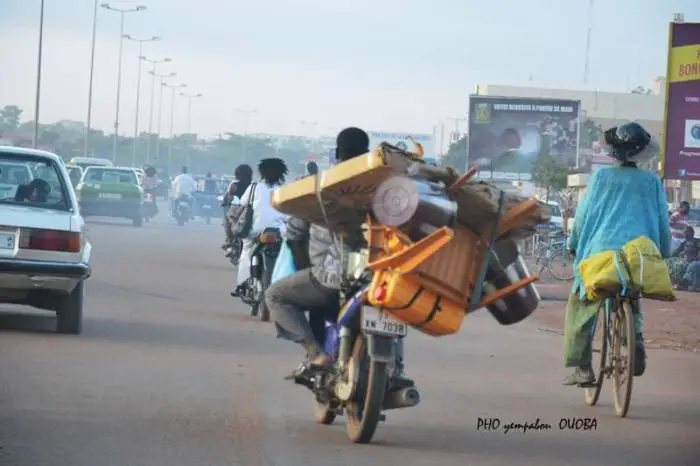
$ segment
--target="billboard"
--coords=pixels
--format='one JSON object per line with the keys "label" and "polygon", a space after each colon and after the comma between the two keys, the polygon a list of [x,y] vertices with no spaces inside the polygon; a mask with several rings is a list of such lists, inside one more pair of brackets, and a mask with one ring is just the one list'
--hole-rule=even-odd
{"label": "billboard", "polygon": [[426,158],[436,158],[434,139],[434,134],[407,133],[372,131],[368,131],[370,142],[370,148],[373,149],[381,143],[385,142],[405,150],[413,151],[414,145],[409,138],[410,136],[414,140],[422,145],[424,149]]}
{"label": "billboard", "polygon": [[669,46],[667,64],[667,82],[664,125],[664,136],[662,156],[662,173],[664,178],[676,180],[700,180],[700,23],[671,23],[669,30]]}
{"label": "billboard", "polygon": [[544,156],[551,156],[564,166],[573,167],[577,164],[579,137],[579,101],[570,100],[471,95],[469,107],[469,167],[480,166],[477,177],[484,179],[522,181],[531,181],[537,161]]}

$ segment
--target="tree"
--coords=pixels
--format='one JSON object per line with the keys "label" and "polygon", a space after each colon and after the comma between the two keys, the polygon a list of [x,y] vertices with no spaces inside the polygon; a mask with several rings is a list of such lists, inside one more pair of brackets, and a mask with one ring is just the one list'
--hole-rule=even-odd
{"label": "tree", "polygon": [[7,105],[0,109],[0,131],[15,131],[19,128],[22,111],[18,106],[14,105]]}
{"label": "tree", "polygon": [[451,166],[459,171],[465,172],[467,170],[468,150],[468,135],[465,135],[451,144],[446,155],[441,159],[440,164],[444,166]]}
{"label": "tree", "polygon": [[555,195],[567,188],[567,181],[568,169],[562,165],[551,155],[543,153],[539,155],[537,162],[535,164],[533,172],[533,181],[538,188],[544,189],[546,193],[545,200],[547,202]]}
{"label": "tree", "polygon": [[[318,151],[314,151],[314,141],[304,138],[289,138],[277,143],[270,138],[242,135],[229,132],[213,141],[198,140],[196,133],[175,135],[171,141],[167,138],[157,139],[157,135],[142,132],[136,141],[131,137],[119,137],[117,143],[117,151],[114,163],[120,166],[141,166],[148,162],[159,168],[173,172],[183,165],[188,165],[192,173],[232,173],[237,165],[247,163],[254,166],[263,158],[280,157],[285,160],[292,174],[300,172],[302,164],[310,154],[322,152],[322,145],[316,144]],[[82,156],[85,145],[85,126],[80,122],[63,120],[59,122],[39,125],[39,143],[48,147],[67,161],[74,157]],[[22,110],[13,104],[0,109],[0,130],[31,134],[33,130],[33,121],[21,121]],[[89,135],[90,155],[112,159],[113,153],[113,135],[100,130],[92,129]],[[23,145],[31,144],[31,140],[14,140],[14,144]],[[146,158],[149,138],[151,142],[150,149],[150,156]],[[134,161],[134,143],[137,147],[136,156]]]}
{"label": "tree", "polygon": [[587,118],[580,124],[580,147],[588,149],[592,148],[594,142],[599,142],[604,131],[601,125],[597,125],[592,119]]}

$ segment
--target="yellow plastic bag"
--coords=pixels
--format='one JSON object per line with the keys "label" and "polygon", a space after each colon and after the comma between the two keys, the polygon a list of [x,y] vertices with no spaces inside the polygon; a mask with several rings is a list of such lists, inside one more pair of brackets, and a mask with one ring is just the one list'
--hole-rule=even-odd
{"label": "yellow plastic bag", "polygon": [[616,252],[608,251],[597,254],[586,259],[579,264],[580,277],[588,299],[593,301],[597,301],[612,293],[616,293],[622,288],[623,284],[630,284],[632,280],[636,286],[640,286],[643,296],[650,299],[671,300],[675,299],[668,267],[653,241],[647,237],[643,236],[635,239],[624,245],[621,252],[629,264],[632,276],[630,281],[629,274],[621,260],[616,256]]}

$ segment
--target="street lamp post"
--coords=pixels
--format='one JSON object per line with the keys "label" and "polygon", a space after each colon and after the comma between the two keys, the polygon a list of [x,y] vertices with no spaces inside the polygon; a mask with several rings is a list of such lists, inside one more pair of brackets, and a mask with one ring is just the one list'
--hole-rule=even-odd
{"label": "street lamp post", "polygon": [[154,59],[149,59],[141,55],[140,59],[149,63],[152,65],[152,69],[149,73],[151,76],[151,90],[149,115],[148,132],[149,136],[147,140],[147,147],[146,162],[150,163],[151,150],[153,135],[153,118],[155,98],[155,89],[157,65],[165,63],[172,62],[171,58],[165,58],[160,60]]}
{"label": "street lamp post", "polygon": [[139,46],[137,76],[136,100],[135,109],[135,118],[133,144],[132,166],[136,166],[136,160],[138,145],[138,140],[140,100],[141,76],[143,49],[143,43],[160,40],[159,36],[153,36],[149,38],[142,39],[126,34],[124,38],[131,41],[137,42]]}
{"label": "street lamp post", "polygon": [[[188,100],[187,121],[187,134],[190,135],[192,134],[191,128],[192,108],[192,100],[196,98],[200,98],[204,95],[200,93],[192,94],[181,92],[180,95]],[[189,167],[191,164],[191,148],[187,154],[187,166]],[[196,143],[196,136],[195,141]]]}
{"label": "street lamp post", "polygon": [[89,156],[90,146],[89,142],[91,125],[92,107],[93,89],[94,73],[95,53],[96,39],[98,7],[99,8],[98,0],[94,0],[93,22],[92,27],[91,52],[89,77],[88,102],[87,116],[84,140],[84,155],[85,157]]}
{"label": "street lamp post", "polygon": [[169,167],[172,160],[173,151],[174,135],[174,121],[176,98],[176,90],[184,88],[188,86],[186,84],[170,85],[163,81],[162,87],[167,87],[171,89],[171,99],[170,120],[169,139],[169,143],[167,161],[167,166]]}
{"label": "street lamp post", "polygon": [[159,104],[157,120],[156,149],[155,147],[155,159],[159,161],[160,151],[160,141],[162,122],[163,93],[163,90],[166,84],[166,79],[177,76],[175,72],[164,74],[158,74],[152,71],[148,73],[154,76],[154,78],[160,78],[159,100]]}
{"label": "street lamp post", "polygon": [[114,127],[113,150],[112,158],[114,162],[116,160],[119,132],[119,114],[120,106],[121,84],[122,65],[123,43],[125,37],[124,30],[124,25],[125,15],[129,13],[140,12],[147,8],[141,4],[135,7],[122,9],[114,7],[107,3],[103,3],[101,6],[106,9],[120,14],[120,37],[119,48],[118,67],[117,80],[116,105]]}
{"label": "street lamp post", "polygon": [[40,107],[41,85],[42,62],[43,54],[43,37],[44,17],[45,1],[41,0],[40,9],[39,34],[38,46],[37,65],[36,87],[35,94],[35,111],[33,131],[33,147],[37,149],[39,138],[39,123]]}

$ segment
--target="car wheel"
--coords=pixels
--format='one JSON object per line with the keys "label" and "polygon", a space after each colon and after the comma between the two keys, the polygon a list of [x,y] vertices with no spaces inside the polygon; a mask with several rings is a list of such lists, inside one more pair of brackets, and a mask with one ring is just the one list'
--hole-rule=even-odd
{"label": "car wheel", "polygon": [[139,215],[133,217],[132,222],[133,222],[133,226],[138,227],[142,226],[143,222],[143,218]]}
{"label": "car wheel", "polygon": [[83,301],[83,286],[84,282],[81,281],[68,296],[63,297],[57,310],[57,320],[56,331],[59,333],[77,335],[81,333],[82,329]]}

